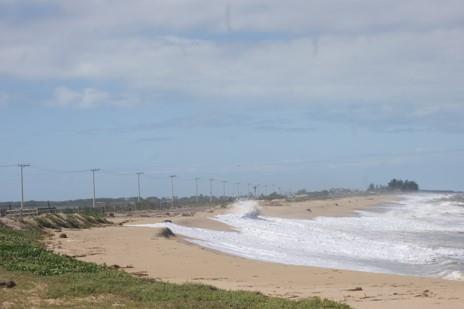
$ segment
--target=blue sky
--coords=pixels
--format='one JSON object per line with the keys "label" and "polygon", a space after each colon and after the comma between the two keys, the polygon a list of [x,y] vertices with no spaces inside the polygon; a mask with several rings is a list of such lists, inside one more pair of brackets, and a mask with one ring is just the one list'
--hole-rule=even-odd
{"label": "blue sky", "polygon": [[142,180],[144,196],[169,195],[169,175],[176,174],[176,194],[191,195],[194,189],[193,177],[201,177],[200,192],[209,193],[207,178],[216,178],[215,193],[223,191],[219,180],[228,180],[228,191],[236,191],[233,183],[240,182],[242,192],[248,183],[279,187],[286,191],[304,188],[315,190],[333,187],[365,188],[370,182],[384,183],[393,177],[415,179],[425,188],[462,190],[464,186],[464,87],[464,6],[461,1],[262,1],[18,1],[0,0],[0,200],[19,199],[19,169],[13,165],[23,161],[32,164],[25,171],[26,199],[50,199],[87,198],[91,191],[89,168],[102,168],[97,177],[97,195],[102,196],[133,196],[137,193],[135,171],[147,172]]}

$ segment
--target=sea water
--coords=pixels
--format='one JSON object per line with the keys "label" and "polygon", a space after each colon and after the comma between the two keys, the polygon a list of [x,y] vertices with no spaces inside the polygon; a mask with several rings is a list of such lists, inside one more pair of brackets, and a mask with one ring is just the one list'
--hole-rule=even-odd
{"label": "sea water", "polygon": [[355,216],[343,217],[319,217],[309,220],[276,218],[260,215],[258,203],[250,200],[236,202],[229,213],[212,218],[233,227],[236,231],[220,231],[189,227],[168,223],[137,225],[147,227],[169,227],[174,233],[185,236],[192,243],[226,253],[252,259],[278,263],[340,269],[444,278],[454,280],[464,280],[464,203],[459,201],[459,196],[455,194],[441,194],[420,193],[402,196],[399,202],[379,206],[356,212]]}

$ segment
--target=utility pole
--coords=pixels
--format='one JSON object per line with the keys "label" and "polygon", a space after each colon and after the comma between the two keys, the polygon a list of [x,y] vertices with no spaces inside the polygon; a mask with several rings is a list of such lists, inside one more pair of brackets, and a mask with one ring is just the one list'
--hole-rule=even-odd
{"label": "utility pole", "polygon": [[175,204],[174,189],[174,179],[176,176],[177,175],[172,175],[170,176],[171,180],[171,190],[172,202],[172,206],[173,208]]}
{"label": "utility pole", "polygon": [[97,169],[95,168],[90,170],[92,173],[93,191],[93,208],[97,207],[96,206],[96,194],[95,177],[95,172],[100,171],[100,169]]}
{"label": "utility pole", "polygon": [[20,214],[21,220],[23,216],[24,200],[24,184],[23,169],[30,166],[30,164],[18,164],[18,167],[20,167],[21,175],[21,205]]}
{"label": "utility pole", "polygon": [[193,180],[195,180],[195,199],[197,204],[199,202],[198,197],[199,199],[198,190],[198,182],[200,179],[201,178],[197,177]]}
{"label": "utility pole", "polygon": [[240,196],[240,182],[238,182],[236,183],[237,189],[237,200]]}
{"label": "utility pole", "polygon": [[140,204],[141,198],[141,175],[145,174],[142,172],[137,172],[136,175],[137,175],[138,185],[138,201]]}
{"label": "utility pole", "polygon": [[258,185],[254,185],[253,187],[254,191],[254,197],[257,198],[257,189]]}
{"label": "utility pole", "polygon": [[223,197],[225,200],[226,196],[226,187],[227,181],[223,180],[225,181],[222,181],[223,187]]}
{"label": "utility pole", "polygon": [[251,193],[252,195],[250,188],[251,184],[249,182],[247,185],[247,193],[248,197],[251,197]]}
{"label": "utility pole", "polygon": [[214,179],[212,178],[209,179],[210,185],[210,203],[214,202],[213,201],[213,183]]}

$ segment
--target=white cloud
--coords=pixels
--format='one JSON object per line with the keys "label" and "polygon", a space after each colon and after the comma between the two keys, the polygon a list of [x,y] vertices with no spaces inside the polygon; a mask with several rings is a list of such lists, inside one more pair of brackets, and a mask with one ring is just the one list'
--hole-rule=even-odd
{"label": "white cloud", "polygon": [[108,92],[93,88],[85,88],[76,90],[63,86],[55,88],[53,97],[50,101],[46,102],[48,106],[69,107],[81,109],[87,109],[105,105],[106,106],[131,106],[140,104],[139,98],[135,97],[130,97],[126,95],[121,95],[117,96]]}
{"label": "white cloud", "polygon": [[329,110],[355,104],[365,105],[364,111],[371,111],[370,105],[378,105],[395,116],[396,105],[408,105],[418,118],[445,110],[464,113],[464,94],[461,89],[464,55],[464,1],[445,1],[302,1],[253,0],[221,1],[217,0],[149,1],[115,1],[40,1],[41,5],[55,6],[51,16],[0,21],[0,74],[20,79],[57,81],[63,85],[69,80],[114,81],[130,90],[122,99],[120,95],[91,88],[76,90],[66,87],[55,89],[54,105],[86,108],[106,104],[129,105],[140,100],[128,100],[140,92],[159,97],[165,94],[176,94],[193,100],[256,102],[278,102],[323,105]]}
{"label": "white cloud", "polygon": [[105,103],[109,100],[110,96],[108,93],[92,88],[85,88],[81,91],[76,91],[66,87],[57,87],[54,92],[54,97],[53,101],[49,102],[50,105],[62,107],[89,108],[95,107],[101,105]]}
{"label": "white cloud", "polygon": [[[344,102],[348,103],[371,102],[377,103],[408,102],[436,103],[438,99],[443,103],[453,104],[462,99],[459,89],[461,73],[464,69],[464,44],[456,43],[464,33],[456,30],[430,34],[410,34],[384,35],[367,38],[352,38],[326,37],[319,40],[318,55],[313,54],[313,42],[311,38],[301,38],[283,41],[273,41],[250,45],[223,44],[204,40],[175,40],[163,38],[139,38],[128,40],[115,39],[96,43],[91,50],[76,54],[63,77],[72,78],[109,79],[121,81],[134,88],[151,89],[155,93],[173,92],[200,98],[226,99],[231,98],[271,101],[304,102]],[[442,47],[439,51],[437,45]]]}
{"label": "white cloud", "polygon": [[[67,27],[64,35],[77,32],[89,34],[121,34],[134,33],[144,30],[155,32],[160,31],[169,32],[194,30],[216,32],[241,31],[309,33],[318,34],[349,33],[383,32],[402,30],[415,30],[420,31],[455,27],[463,24],[462,17],[464,6],[461,0],[447,0],[443,1],[425,0],[382,1],[346,0],[290,0],[286,1],[274,0],[142,0],[136,1],[112,0],[63,1],[51,0],[42,0],[37,6],[49,7],[51,11],[62,13],[58,18],[37,18],[42,26],[61,24]],[[17,13],[21,13],[21,8],[31,5],[30,1],[15,0],[8,3],[18,6]],[[62,28],[52,29],[54,33],[64,32]]]}

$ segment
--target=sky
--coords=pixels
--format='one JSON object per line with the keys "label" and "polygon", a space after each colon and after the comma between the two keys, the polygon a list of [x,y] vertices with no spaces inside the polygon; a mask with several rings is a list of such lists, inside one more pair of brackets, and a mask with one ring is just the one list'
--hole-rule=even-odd
{"label": "sky", "polygon": [[239,0],[99,1],[0,0],[0,201],[20,200],[19,163],[32,164],[23,170],[26,200],[58,200],[91,197],[91,168],[101,169],[96,175],[97,197],[135,196],[137,192],[137,172],[145,172],[142,178],[142,196],[168,196],[171,189],[169,175],[175,175],[175,195],[194,195],[194,177],[200,177],[200,193],[209,194],[209,178],[214,178],[214,194],[222,194],[222,181],[226,181],[227,194],[236,194],[238,181],[240,192],[246,192],[248,183],[261,185],[261,190],[318,190],[335,187],[363,189],[370,183],[386,183],[393,177],[416,180],[423,189],[464,190],[464,1],[404,0],[400,1],[320,0]]}

